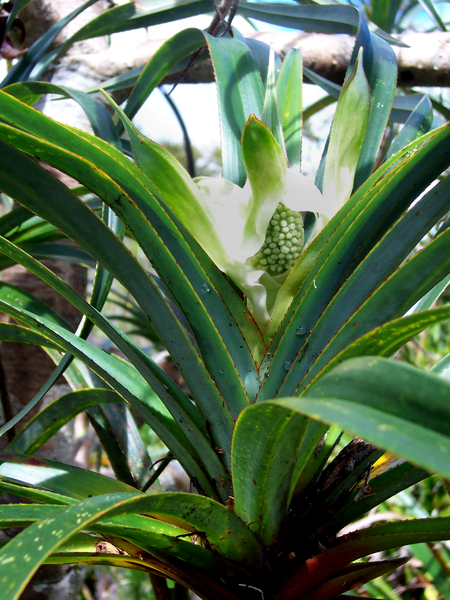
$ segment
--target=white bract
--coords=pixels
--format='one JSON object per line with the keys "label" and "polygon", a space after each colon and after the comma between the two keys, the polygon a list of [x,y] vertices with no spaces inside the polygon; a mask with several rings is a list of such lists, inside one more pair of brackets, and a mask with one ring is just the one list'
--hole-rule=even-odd
{"label": "white bract", "polygon": [[365,76],[360,52],[353,72],[343,87],[330,135],[323,176],[323,196],[310,178],[305,177],[297,169],[289,169],[284,152],[269,129],[253,115],[247,121],[242,136],[242,154],[248,178],[243,188],[225,179],[200,178],[192,181],[174,159],[168,159],[184,185],[177,188],[176,181],[170,182],[166,198],[189,231],[220,269],[230,277],[246,296],[248,305],[261,330],[265,330],[276,301],[278,313],[270,333],[266,332],[269,338],[287,309],[294,292],[284,293],[283,300],[277,294],[303,249],[304,243],[303,221],[300,213],[311,212],[317,215],[315,228],[308,240],[308,244],[349,198],[352,192],[355,174],[363,145],[370,111],[370,92]]}
{"label": "white bract", "polygon": [[[242,141],[244,161],[248,176],[244,189],[225,179],[202,178],[195,180],[200,193],[196,195],[198,204],[191,220],[185,224],[217,266],[231,278],[246,296],[249,307],[257,323],[262,327],[266,324],[278,290],[303,248],[303,222],[300,213],[308,211],[318,213],[326,220],[331,219],[333,207],[328,207],[324,198],[311,179],[304,176],[297,171],[288,169],[286,159],[282,150],[271,133],[262,122],[251,116],[245,128]],[[208,219],[209,227],[197,226],[195,216],[199,207]],[[320,231],[320,221],[315,228]]]}

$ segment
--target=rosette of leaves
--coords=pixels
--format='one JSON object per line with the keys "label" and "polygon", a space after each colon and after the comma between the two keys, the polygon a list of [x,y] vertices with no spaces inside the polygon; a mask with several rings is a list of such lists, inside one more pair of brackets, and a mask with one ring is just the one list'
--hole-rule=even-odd
{"label": "rosette of leaves", "polygon": [[[266,47],[258,46],[258,60],[240,36],[216,39],[196,30],[182,32],[167,42],[144,70],[123,113],[116,109],[132,145],[134,161],[123,155],[116,129],[114,145],[81,131],[54,122],[29,107],[48,84],[17,84],[0,93],[0,187],[5,193],[70,238],[133,296],[184,378],[189,396],[138,346],[100,312],[101,302],[83,300],[14,240],[0,237],[0,251],[10,260],[24,265],[65,297],[121,350],[127,360],[108,354],[73,331],[55,313],[20,290],[0,284],[0,308],[21,324],[0,328],[1,338],[41,344],[65,369],[74,391],[59,399],[35,417],[0,456],[0,488],[35,502],[0,506],[0,525],[25,529],[0,549],[0,577],[4,600],[15,600],[41,563],[107,564],[137,569],[172,580],[207,599],[332,599],[398,567],[405,559],[366,560],[373,553],[414,543],[450,539],[450,518],[417,519],[374,526],[345,535],[338,533],[373,507],[434,472],[450,478],[448,456],[450,451],[447,358],[429,374],[391,359],[400,347],[426,327],[449,318],[449,307],[429,308],[445,287],[449,273],[447,214],[450,206],[448,177],[431,187],[450,164],[448,125],[430,131],[431,108],[424,99],[405,125],[389,159],[372,173],[392,105],[396,80],[395,60],[389,46],[369,31],[361,19],[354,54],[316,180],[317,195],[337,210],[319,223],[315,208],[307,205],[303,221],[305,248],[289,267],[267,306],[268,318],[255,320],[244,292],[196,236],[179,206],[199,201],[199,188],[169,153],[137,132],[128,118],[165,74],[206,40],[215,66],[222,123],[225,180],[243,190],[250,155],[271,153],[298,170],[301,156],[301,57],[297,51],[286,56],[279,75]],[[31,455],[56,429],[82,410],[89,410],[116,473],[117,480]],[[161,439],[188,474],[197,493],[155,493],[151,487],[157,476],[124,404],[131,406]],[[115,228],[39,165],[37,158],[70,175],[102,201],[130,231],[153,267],[154,277],[128,252]],[[342,428],[367,440],[356,439],[331,460]],[[428,231],[436,231],[430,242],[408,260],[411,252]],[[99,377],[95,388],[82,365]]]}

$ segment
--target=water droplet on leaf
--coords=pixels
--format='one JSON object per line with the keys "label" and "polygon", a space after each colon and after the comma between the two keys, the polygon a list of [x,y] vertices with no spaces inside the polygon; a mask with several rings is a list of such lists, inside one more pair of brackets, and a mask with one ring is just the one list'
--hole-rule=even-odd
{"label": "water droplet on leaf", "polygon": [[292,361],[286,360],[284,363],[284,369],[287,371],[289,371],[290,368],[292,363],[290,362]]}
{"label": "water droplet on leaf", "polygon": [[203,290],[206,292],[210,292],[211,290],[211,288],[207,282],[204,282],[202,285]]}
{"label": "water droplet on leaf", "polygon": [[305,335],[307,331],[306,327],[303,325],[301,325],[296,329],[295,334],[299,336]]}

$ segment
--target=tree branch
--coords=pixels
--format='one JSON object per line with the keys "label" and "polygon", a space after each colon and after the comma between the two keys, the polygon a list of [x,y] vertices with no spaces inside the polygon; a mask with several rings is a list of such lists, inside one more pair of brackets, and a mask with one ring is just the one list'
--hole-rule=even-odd
{"label": "tree branch", "polygon": [[[409,45],[409,48],[393,46],[399,65],[398,85],[406,87],[422,86],[427,87],[450,87],[450,32],[432,32],[430,33],[412,33],[393,36]],[[283,56],[292,48],[299,48],[302,52],[304,65],[316,73],[336,83],[342,84],[354,44],[354,38],[347,35],[334,35],[283,31],[266,33],[257,31],[246,36],[272,45],[276,52]],[[101,73],[103,79],[115,77],[145,64],[162,44],[166,40],[150,40],[137,46],[123,47],[114,53],[110,51],[83,57],[92,70]],[[194,66],[183,81],[187,83],[206,83],[214,81],[210,60],[206,60]],[[177,79],[175,75],[164,80],[164,83],[172,83]]]}

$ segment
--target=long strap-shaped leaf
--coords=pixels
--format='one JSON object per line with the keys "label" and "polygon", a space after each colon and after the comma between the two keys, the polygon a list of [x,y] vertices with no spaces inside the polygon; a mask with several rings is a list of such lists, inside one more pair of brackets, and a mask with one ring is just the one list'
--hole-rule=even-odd
{"label": "long strap-shaped leaf", "polygon": [[362,496],[355,503],[355,496],[361,492],[361,487],[353,489],[351,494],[347,503],[341,508],[332,513],[332,525],[335,532],[342,530],[345,526],[355,521],[367,513],[373,508],[404,490],[429,477],[430,474],[426,471],[415,467],[409,463],[404,462],[399,459],[400,464],[377,475],[370,478],[370,486],[371,492]]}
{"label": "long strap-shaped leaf", "polygon": [[[241,0],[239,4],[238,12],[245,16],[284,27],[316,32],[331,33],[347,33],[355,36],[360,25],[360,13],[355,7],[342,4],[338,2],[325,5],[321,2],[311,6],[303,6],[281,3],[254,3]],[[372,23],[371,29],[380,37],[395,45],[405,45]],[[309,4],[309,2],[302,2],[302,4]]]}
{"label": "long strap-shaped leaf", "polygon": [[302,113],[303,105],[302,74],[302,56],[300,50],[296,49],[292,49],[288,53],[283,61],[276,84],[277,95],[281,121],[288,160],[290,168],[298,168],[300,171],[301,163],[301,152],[303,117]]}
{"label": "long strap-shaped leaf", "polygon": [[[159,49],[146,66],[128,101],[125,112],[128,116],[132,116],[145,101],[150,93],[182,56],[186,56],[205,41],[205,33],[196,29],[189,29],[174,36]],[[223,275],[211,262],[202,250],[186,236],[192,251],[200,260],[238,326],[257,362],[261,360],[264,349],[264,345],[259,330],[233,288]],[[80,141],[78,137],[71,139],[71,150],[78,148],[81,156],[87,156],[95,152],[94,163],[103,169],[113,177],[116,173],[116,169],[108,170],[112,162],[105,159],[104,154],[97,151],[99,144],[97,139],[97,147],[93,147],[91,136],[87,135],[85,144],[80,146]],[[102,137],[108,136],[116,139],[109,129],[109,120],[101,115],[101,123],[98,118],[96,105],[92,111],[92,101],[88,101],[84,93],[69,91],[85,110],[93,123],[94,132],[97,126]],[[100,146],[107,155],[111,155],[124,166],[135,171],[135,177],[153,192],[155,191],[148,178],[139,169],[133,169],[120,153],[112,154],[108,146],[100,144]],[[215,67],[219,88],[228,89],[227,74],[228,63],[219,63]],[[23,129],[35,132],[38,125],[40,127],[39,132],[42,137],[42,127],[47,133],[49,124],[28,116],[23,124]],[[47,84],[25,84],[23,92],[16,85],[12,89],[13,93],[19,97],[24,93],[26,101],[30,101],[30,94],[37,93],[35,85],[40,89]],[[241,157],[240,138],[241,132],[250,113],[259,111],[259,107],[247,101],[245,113],[239,124],[238,140],[238,152]],[[67,140],[68,132],[53,128],[52,133],[55,139],[59,139],[63,147]],[[250,67],[254,86],[259,84],[256,65],[251,62]],[[241,86],[241,82],[237,81],[237,93],[246,99],[249,93]],[[139,200],[141,194],[137,193],[134,197],[135,202]],[[78,136],[83,136],[83,132],[75,131]],[[225,121],[222,128],[228,128]],[[234,351],[241,345],[236,344]],[[232,44],[230,52],[235,50]],[[18,123],[16,114],[14,122]],[[238,43],[238,49],[243,45]],[[3,111],[5,117],[8,111]],[[37,114],[31,114],[37,118]],[[251,396],[253,391],[249,390]]]}
{"label": "long strap-shaped leaf", "polygon": [[232,468],[235,512],[254,530],[265,546],[270,546],[276,539],[287,516],[290,498],[290,487],[299,449],[302,445],[305,426],[305,419],[270,403],[262,403],[251,406],[243,412],[237,422],[233,438],[232,455]]}
{"label": "long strap-shaped leaf", "polygon": [[247,45],[236,39],[226,38],[215,38],[207,36],[209,50],[214,64],[219,100],[219,113],[221,126],[222,167],[223,177],[241,186],[245,184],[246,174],[242,156],[241,137],[245,124],[252,113],[261,119],[264,100],[264,92],[258,69],[251,52]]}
{"label": "long strap-shaped leaf", "polygon": [[315,420],[337,425],[363,437],[373,444],[389,450],[428,470],[450,476],[448,456],[450,452],[450,410],[448,401],[450,384],[447,380],[420,371],[410,366],[382,358],[362,357],[349,360],[326,374],[301,397],[279,400],[282,405],[306,414]]}
{"label": "long strap-shaped leaf", "polygon": [[125,114],[131,119],[133,118],[154,89],[161,81],[168,72],[187,56],[198,49],[205,44],[205,35],[203,31],[193,28],[189,28],[178,33],[165,42],[157,51],[143,69],[127,101],[125,109]]}
{"label": "long strap-shaped leaf", "polygon": [[[183,414],[182,418],[206,434],[206,430],[200,417],[190,401],[164,371],[157,365],[133,342],[111,323],[94,307],[85,301],[62,280],[46,267],[31,257],[27,253],[6,240],[0,237],[0,248],[6,254],[14,258],[17,263],[21,264],[60,293],[84,314],[106,334],[125,354],[159,396],[173,412],[174,416],[180,409]],[[62,321],[58,314],[26,292],[5,283],[0,283],[0,297],[3,302],[19,308],[25,307],[36,316],[40,316],[53,323],[67,329],[66,323]]]}
{"label": "long strap-shaped leaf", "polygon": [[155,5],[151,3],[144,7],[129,4],[116,6],[112,9],[104,12],[88,23],[73,36],[71,43],[84,39],[137,29],[150,27],[157,24],[165,23],[213,11],[208,0],[181,0],[174,5],[171,0],[164,0]]}
{"label": "long strap-shaped leaf", "polygon": [[[184,400],[183,395],[174,383],[141,351],[129,340],[116,329],[90,305],[84,301],[69,287],[44,266],[31,259],[26,260],[23,251],[16,249],[16,254],[20,254],[21,263],[53,286],[57,290],[63,293],[65,297],[74,301],[76,306],[80,307],[120,348],[127,352],[130,358],[144,374],[170,409],[181,430],[168,433],[175,423],[171,424],[165,416],[166,410],[156,394],[148,387],[142,389],[142,396],[150,410],[154,411],[153,420],[144,416],[149,424],[158,429],[157,423],[159,420],[159,434],[162,439],[168,434],[170,439],[175,434],[179,441],[185,436],[180,432],[189,430],[189,439],[196,439],[195,445],[200,452],[200,462],[212,460],[212,464],[216,464],[219,470],[213,477],[226,478],[223,467],[219,465],[217,456],[212,450],[207,434],[199,417],[189,400]],[[5,312],[14,311],[11,305],[16,305],[19,309],[30,304],[30,297],[21,291],[2,284],[0,288],[0,298]],[[185,439],[183,443],[191,454],[196,452],[190,442]],[[49,310],[42,312],[38,305],[38,314],[43,313],[46,322],[50,323],[46,316]],[[118,374],[121,370],[120,365],[126,370],[128,365],[119,360]],[[12,245],[3,243],[3,251],[11,250]],[[57,320],[53,319],[52,323],[57,325]],[[166,442],[170,448],[171,441]],[[129,351],[134,348],[135,354]],[[59,331],[67,331],[61,327]]]}
{"label": "long strap-shaped leaf", "polygon": [[[32,418],[7,447],[7,451],[32,454],[64,425],[80,413],[88,410],[94,412],[89,415],[97,434],[101,441],[103,450],[107,453],[110,462],[116,476],[120,480],[139,489],[149,479],[151,467],[147,451],[140,437],[135,423],[127,406],[119,395],[109,389],[83,389],[65,394],[48,405]],[[105,404],[114,404],[107,413],[100,409],[105,408]]]}
{"label": "long strap-shaped leaf", "polygon": [[[153,248],[155,241],[138,220],[128,217],[126,209],[122,207],[120,211],[121,218],[125,221],[139,243],[182,308],[204,357],[205,364],[214,378],[232,414],[236,418],[247,399],[242,397],[242,384],[237,377],[235,365],[243,381],[250,397],[255,396],[259,387],[259,380],[253,360],[249,352],[233,352],[243,341],[241,333],[233,324],[224,303],[212,288],[208,278],[205,282],[205,271],[191,260],[187,262],[182,253],[183,245],[169,237],[165,243],[174,256],[177,267],[189,281],[187,287],[171,267],[171,263],[163,256],[156,263]],[[168,152],[153,142],[141,136],[118,106],[114,105],[129,135],[138,164],[170,204],[180,200],[184,206],[188,206],[190,211],[194,210],[197,190],[195,185],[184,170]],[[159,213],[151,214],[147,211],[149,221],[157,230],[162,231],[165,223],[158,221]],[[203,315],[199,304],[199,299],[206,305]],[[189,294],[190,286],[194,287],[197,294]],[[198,210],[198,218],[201,224],[202,214]],[[205,218],[204,227],[209,227],[209,222]],[[212,296],[207,301],[202,299],[206,296]],[[218,334],[223,339],[217,340]]]}
{"label": "long strap-shaped leaf", "polygon": [[359,13],[354,7],[342,5],[322,6],[303,6],[283,4],[260,4],[241,1],[238,10],[239,14],[281,26],[323,33],[346,33],[352,35],[356,35],[359,25]]}
{"label": "long strap-shaped leaf", "polygon": [[348,73],[349,75],[357,59],[359,48],[363,48],[364,70],[368,80],[371,96],[371,105],[365,137],[365,142],[362,147],[355,176],[354,185],[354,191],[371,175],[390,114],[397,82],[397,61],[393,50],[389,44],[370,31],[363,17],[360,15],[358,34],[349,66]]}
{"label": "long strap-shaped leaf", "polygon": [[[97,433],[101,440],[116,475],[119,479],[139,488],[147,481],[150,468],[150,461],[134,422],[125,403],[121,402],[121,398],[110,390],[83,390],[76,398],[70,394],[54,402],[36,416],[14,439],[14,448],[10,447],[9,451],[33,452],[65,423],[82,410],[96,411],[95,415],[90,415]],[[19,306],[25,306],[36,314],[45,316],[55,323],[62,323],[63,328],[68,325],[46,305],[20,290],[7,284],[0,284],[0,297]],[[40,345],[48,349],[54,347],[60,352],[49,352],[58,367],[65,358],[60,359],[60,353],[63,349],[30,330],[19,326],[4,323],[0,328],[0,339],[25,343],[37,343],[41,339]],[[74,367],[68,367],[70,371],[68,380],[72,387],[85,388],[93,385],[89,382],[83,381],[74,386],[73,381]],[[97,405],[101,398],[106,398],[106,402],[119,402],[119,405],[104,407],[102,411]],[[40,398],[39,393],[25,407],[23,414],[30,410]],[[5,424],[0,431],[5,431],[18,421],[17,414],[13,420]],[[61,371],[57,368],[51,379],[55,381]],[[29,260],[27,264],[32,268],[40,263]],[[80,400],[87,395],[90,399],[87,405]],[[124,343],[124,349],[130,349],[125,339],[118,341]],[[70,409],[71,401],[75,404],[75,414]],[[76,299],[80,299],[71,289],[67,288]],[[172,380],[163,379],[170,385]],[[178,388],[172,386],[173,390],[179,392]],[[69,372],[65,371],[66,379]],[[195,409],[193,414],[197,417]],[[125,449],[121,454],[120,449]],[[50,272],[51,278],[54,274]]]}
{"label": "long strap-shaped leaf", "polygon": [[25,343],[52,348],[60,351],[61,347],[57,344],[48,340],[46,337],[37,332],[30,331],[29,329],[12,323],[0,323],[0,340],[8,342]]}
{"label": "long strap-shaped leaf", "polygon": [[[295,390],[308,370],[307,382],[311,380],[320,369],[341,350],[368,331],[402,314],[401,308],[405,303],[405,296],[401,293],[382,311],[374,301],[368,300],[373,293],[379,299],[380,288],[391,275],[393,280],[398,281],[402,268],[396,276],[391,274],[395,270],[436,222],[449,211],[450,203],[450,179],[446,179],[425,196],[396,223],[361,263],[339,290],[317,322],[308,340],[308,352],[302,355],[286,378],[281,390],[288,390],[291,383]],[[434,254],[433,267],[425,270],[413,264],[408,266],[406,270],[416,286],[424,294],[442,279],[446,266],[450,270],[450,264],[445,253],[441,251]],[[364,320],[352,315],[359,312],[365,302],[373,308],[371,314],[367,305],[364,311]],[[354,324],[352,329],[345,325],[350,321]],[[437,278],[433,280],[433,273],[438,273]],[[421,264],[426,259],[423,254]],[[297,382],[292,383],[293,376]],[[430,247],[425,254],[431,251]]]}
{"label": "long strap-shaped leaf", "polygon": [[[148,385],[132,365],[95,347],[71,333],[39,317],[36,317],[27,311],[18,309],[0,301],[1,310],[33,328],[37,328],[51,339],[60,343],[63,348],[81,360],[86,364],[132,405],[174,453],[194,480],[198,480],[198,485],[214,497],[216,493],[210,485],[217,485],[217,493],[224,498],[228,497],[227,474],[207,439],[190,424],[185,432],[182,423],[176,425],[171,415],[156,395],[150,394]],[[202,472],[200,465],[206,466],[209,478]],[[197,447],[194,448],[190,441],[195,434]]]}
{"label": "long strap-shaped leaf", "polygon": [[[30,110],[28,125],[22,119],[24,127],[31,128],[30,123],[46,137],[52,139],[56,136],[60,140],[61,148],[57,151],[46,143],[6,128],[2,135],[11,137],[16,145],[20,145],[26,150],[33,146],[33,153],[39,152],[48,161],[79,178],[87,178],[90,186],[104,196],[114,209],[131,219],[138,231],[144,226],[143,239],[154,246],[152,257],[156,269],[166,274],[166,281],[172,293],[179,295],[183,306],[192,299],[190,319],[209,324],[209,335],[205,331],[198,341],[199,346],[206,345],[204,355],[217,379],[217,386],[231,387],[233,394],[225,394],[227,402],[235,402],[235,408],[229,408],[236,415],[249,403],[233,364],[241,371],[241,376],[254,392],[259,382],[246,342],[227,345],[233,354],[232,363],[216,328],[204,308],[208,305],[210,313],[215,314],[217,325],[225,339],[238,333],[230,325],[230,314],[226,306],[212,289],[210,293],[205,293],[205,282],[208,287],[209,278],[193,255],[191,246],[187,245],[167,213],[169,208],[158,203],[150,193],[156,190],[142,172],[111,147],[82,132],[68,132],[64,127],[21,105],[21,109],[6,94],[0,101],[4,101],[17,122],[23,110]],[[208,394],[214,395],[213,386],[207,383],[210,378],[197,377],[195,367],[192,372],[185,362],[193,350],[185,347],[181,353],[169,340],[174,338],[167,323],[157,322],[161,330],[159,334],[172,354],[192,391],[201,383],[201,387],[209,387]],[[124,286],[135,285],[133,294],[147,314],[151,317],[147,296],[132,281]],[[197,254],[202,263],[213,271],[211,282],[219,277],[223,281],[224,277],[212,263],[204,260],[205,254],[198,249]],[[127,200],[127,193],[139,207],[145,216],[136,217],[136,207]],[[219,377],[219,371],[229,370],[226,380]],[[196,279],[192,284],[188,281],[183,269]],[[228,295],[237,296],[228,283]],[[243,313],[244,305],[241,300],[240,318],[249,312]],[[71,152],[62,150],[71,142]],[[43,211],[46,207],[34,207],[36,212]],[[156,226],[144,225],[146,219]],[[111,180],[100,171],[102,167]],[[170,268],[172,274],[170,278],[167,272]],[[219,319],[219,309],[224,315]],[[214,337],[218,341],[212,344]],[[253,370],[253,377],[248,373]],[[124,194],[123,200],[118,199]],[[201,394],[199,389],[196,396]]]}
{"label": "long strap-shaped leaf", "polygon": [[424,95],[420,100],[411,113],[402,129],[391,146],[386,156],[387,159],[406,146],[418,137],[429,131],[432,127],[433,121],[433,107],[430,98]]}
{"label": "long strap-shaped leaf", "polygon": [[[359,337],[393,318],[397,318],[403,314],[425,295],[430,290],[445,277],[450,273],[450,261],[447,254],[447,250],[450,238],[450,230],[446,230],[431,242],[384,282],[379,288],[364,301],[360,303],[360,307],[348,318],[334,339],[325,350],[304,381],[296,389],[301,390],[312,380],[320,367],[325,365],[329,359],[336,355],[336,350],[340,350]],[[393,299],[393,289],[398,291]]]}
{"label": "long strap-shaped leaf", "polygon": [[[358,265],[368,252],[424,188],[445,168],[449,161],[444,149],[448,143],[450,128],[446,127],[433,133],[426,144],[381,179],[379,173],[375,173],[344,206],[306,250],[298,265],[299,270],[292,276],[297,282],[303,270],[303,281],[281,326],[268,351],[278,348],[270,365],[270,378],[263,382],[259,397],[266,398],[276,394],[280,381],[286,377],[285,361],[293,362],[300,351],[304,351],[308,348],[309,334],[314,328],[317,321],[341,284]],[[384,173],[395,164],[398,155],[385,163],[380,172]]]}
{"label": "long strap-shaped leaf", "polygon": [[[136,485],[136,477],[143,476],[142,484],[146,480],[150,468],[150,464],[147,452],[139,436],[127,406],[121,402],[121,407],[91,407],[88,411],[88,415],[108,454],[111,465],[116,475],[120,479]],[[32,106],[43,94],[50,93],[59,94],[77,101],[86,113],[95,134],[121,150],[121,144],[114,125],[104,106],[88,94],[44,82],[29,82],[7,86],[7,93],[16,97]],[[112,281],[112,275],[97,263],[90,301],[97,309],[101,310],[110,289]],[[119,237],[123,237],[124,225],[108,207],[103,205],[103,218],[108,225]],[[73,246],[57,246],[53,243],[44,249],[59,257],[62,250],[69,250],[72,261],[77,248]],[[84,320],[77,332],[83,339],[87,338],[93,326],[92,322]],[[43,245],[27,244],[28,249],[35,256],[43,257]],[[64,361],[57,366],[58,375],[67,368],[71,360],[70,357],[65,357]],[[124,445],[120,441],[124,434],[128,436],[126,440],[127,451],[124,455],[116,450]],[[117,423],[117,411],[124,417]],[[44,387],[36,399],[47,389]],[[129,468],[132,463],[135,473]],[[53,229],[48,225],[42,224],[47,227]]]}
{"label": "long strap-shaped leaf", "polygon": [[[65,188],[32,162],[26,167],[27,159],[19,153],[15,161],[12,150],[9,151],[9,160],[2,161],[3,172],[2,183],[3,189],[26,204],[52,221],[96,257],[130,290],[146,313],[151,316],[158,315],[155,323],[158,333],[173,355],[199,403],[203,403],[203,408],[212,421],[211,426],[215,428],[217,422],[227,427],[229,440],[231,429],[230,418],[227,408],[223,406],[222,398],[194,349],[183,327],[178,323],[178,319],[166,301],[162,293],[119,241],[88,208]],[[25,198],[23,183],[17,183],[25,177],[24,168],[30,178],[32,171],[39,171],[38,189],[28,192]],[[109,178],[100,175],[96,184],[102,188],[105,196],[109,186],[111,193],[125,197],[123,190],[117,188]],[[42,202],[42,186],[46,178],[47,194]],[[17,168],[22,175],[12,176]],[[217,426],[218,436],[222,429]],[[99,174],[93,169],[93,175]],[[36,185],[36,179],[30,185]],[[211,401],[215,398],[215,404]]]}
{"label": "long strap-shaped leaf", "polygon": [[206,43],[210,53],[214,69],[219,99],[219,114],[221,125],[222,147],[222,164],[224,177],[242,186],[245,181],[246,174],[242,156],[241,137],[245,124],[252,113],[261,118],[264,98],[264,91],[257,63],[254,56],[245,41],[241,41],[237,32],[235,38],[228,37],[216,38],[198,29],[191,28],[178,33],[163,44],[143,69],[130,96],[124,111],[129,118],[133,117],[154,89],[168,72],[192,52]]}
{"label": "long strap-shaped leaf", "polygon": [[32,106],[45,94],[57,94],[67,98],[70,98],[77,102],[84,111],[89,120],[92,129],[95,134],[114,146],[118,149],[121,149],[121,143],[113,122],[106,109],[100,102],[88,94],[71,88],[59,86],[48,82],[25,82],[8,86],[4,91],[9,94]]}
{"label": "long strap-shaped leaf", "polygon": [[[89,526],[89,531],[107,536],[106,550],[114,544],[126,551],[126,555],[132,564],[122,566],[136,567],[132,560],[140,561],[144,571],[151,556],[144,554],[149,553],[163,561],[169,568],[163,571],[168,576],[171,567],[182,573],[194,569],[205,571],[211,576],[218,578],[224,575],[225,569],[218,556],[206,549],[191,543],[188,530],[152,518],[131,514],[118,517],[111,517],[104,522]],[[103,538],[95,538],[91,533],[72,536],[68,542],[58,547],[56,552],[44,562],[53,564],[82,563],[90,564],[92,557],[99,553],[98,543],[103,542]],[[13,504],[0,506],[0,522],[3,527],[8,527],[15,521],[22,526],[30,525],[36,521],[57,516],[59,507],[54,505],[17,505]],[[108,551],[102,558],[110,558]],[[228,562],[227,567],[232,571]],[[183,562],[185,567],[181,568]]]}
{"label": "long strap-shaped leaf", "polygon": [[[445,148],[450,130],[445,126],[414,141],[386,162],[366,181],[316,237],[300,258],[289,274],[278,295],[273,315],[266,334],[269,339],[273,337],[273,346],[277,345],[286,324],[309,288],[317,278],[323,265],[333,263],[333,277],[328,276],[326,289],[322,289],[320,296],[321,301],[326,291],[328,299],[333,295],[332,282],[341,280],[346,271],[356,267],[365,254],[364,250],[374,241],[374,236],[382,234],[408,206],[411,201],[416,199],[419,192],[409,185],[412,181],[416,186],[425,176],[427,184],[420,184],[420,192],[446,168]],[[330,259],[330,255],[339,244],[348,242],[345,237],[350,228],[353,233],[351,240],[357,244],[350,246],[344,256],[336,261]],[[396,189],[395,202],[389,197]],[[429,169],[434,163],[433,172],[428,179]],[[438,153],[433,153],[434,148],[439,148]]]}
{"label": "long strap-shaped leaf", "polygon": [[255,537],[240,519],[231,511],[209,499],[204,497],[178,493],[142,497],[131,494],[112,494],[90,498],[70,507],[61,509],[54,516],[32,525],[12,540],[0,553],[0,576],[4,584],[4,600],[16,600],[30,578],[41,562],[75,533],[102,519],[116,515],[130,513],[143,513],[163,518],[167,521],[186,522],[193,530],[202,531],[218,553],[230,560],[246,564],[262,567],[263,563],[262,551]]}
{"label": "long strap-shaped leaf", "polygon": [[85,3],[78,7],[68,15],[56,23],[30,47],[25,55],[12,67],[3,81],[2,87],[17,81],[22,81],[27,79],[45,52],[65,26],[80,14],[87,8],[96,2],[96,0],[87,0]]}
{"label": "long strap-shaped leaf", "polygon": [[72,504],[76,501],[95,495],[115,493],[119,492],[138,493],[136,489],[124,483],[97,473],[43,458],[5,452],[0,452],[0,475],[2,487],[5,482],[16,485],[16,489],[17,495],[40,502],[56,504]]}
{"label": "long strap-shaped leaf", "polygon": [[27,453],[33,453],[65,424],[75,417],[76,415],[93,406],[105,403],[116,403],[121,401],[121,397],[111,390],[103,389],[88,389],[71,392],[62,396],[47,406],[31,419],[8,446],[8,451],[12,452]]}
{"label": "long strap-shaped leaf", "polygon": [[427,328],[435,324],[442,323],[450,318],[450,306],[446,305],[412,314],[389,322],[378,327],[370,331],[351,344],[336,356],[320,373],[322,374],[346,360],[360,356],[378,356],[391,357],[405,344]]}

